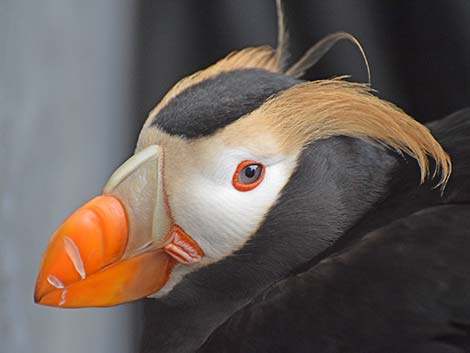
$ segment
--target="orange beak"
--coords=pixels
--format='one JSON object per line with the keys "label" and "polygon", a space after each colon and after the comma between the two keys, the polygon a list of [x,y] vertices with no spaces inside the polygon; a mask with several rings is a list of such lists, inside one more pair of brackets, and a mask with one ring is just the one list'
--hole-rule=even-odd
{"label": "orange beak", "polygon": [[120,200],[114,196],[102,195],[93,199],[74,212],[62,225],[51,238],[43,258],[35,289],[34,298],[35,302],[43,305],[73,308],[73,307],[110,306],[142,298],[156,292],[166,284],[173,268],[178,262],[188,264],[196,262],[204,255],[198,246],[182,229],[175,225],[171,227],[166,243],[161,248],[149,247],[136,253],[132,256],[124,256],[129,239],[129,227],[126,211]]}

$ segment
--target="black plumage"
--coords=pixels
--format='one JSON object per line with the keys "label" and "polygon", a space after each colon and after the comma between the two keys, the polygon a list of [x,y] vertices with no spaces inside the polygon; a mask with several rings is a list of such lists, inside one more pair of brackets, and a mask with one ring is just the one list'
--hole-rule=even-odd
{"label": "black plumage", "polygon": [[196,138],[211,135],[220,129],[259,107],[271,96],[293,86],[301,81],[291,77],[258,69],[245,69],[226,72],[189,87],[167,104],[155,117],[152,124],[162,130],[172,135],[182,136],[186,138]]}
{"label": "black plumage", "polygon": [[470,175],[470,110],[464,110],[428,126],[453,160],[453,174],[445,190],[435,188],[435,180],[419,185],[419,169],[415,161],[361,140],[341,136],[314,142],[304,150],[297,170],[284,190],[283,194],[253,238],[235,254],[205,268],[187,275],[164,299],[146,301],[142,352],[424,352],[467,352],[470,348]]}

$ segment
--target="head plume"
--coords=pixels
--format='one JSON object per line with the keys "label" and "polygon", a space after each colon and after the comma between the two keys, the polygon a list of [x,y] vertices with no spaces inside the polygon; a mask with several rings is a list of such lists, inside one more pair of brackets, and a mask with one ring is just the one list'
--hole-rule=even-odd
{"label": "head plume", "polygon": [[228,130],[243,131],[245,136],[259,136],[260,131],[270,131],[272,136],[276,137],[281,150],[287,153],[301,149],[311,142],[335,136],[348,136],[383,145],[401,153],[404,153],[416,159],[421,169],[421,183],[429,174],[429,156],[436,161],[436,172],[441,171],[441,179],[438,185],[445,186],[451,173],[451,163],[449,157],[427,128],[390,103],[380,99],[372,94],[367,85],[345,81],[341,78],[301,83],[276,95],[246,117],[227,127]]}
{"label": "head plume", "polygon": [[[368,84],[351,83],[339,78],[305,83],[295,86],[275,96],[246,117],[259,117],[255,119],[241,119],[231,125],[246,124],[245,131],[256,129],[265,129],[265,125],[283,131],[279,135],[284,137],[282,143],[285,148],[306,144],[312,141],[339,135],[350,136],[382,144],[395,150],[409,155],[416,159],[421,169],[421,182],[429,173],[429,156],[436,161],[436,172],[441,171],[441,180],[438,185],[445,186],[451,173],[451,162],[448,156],[426,127],[416,121],[394,105],[380,99],[372,94]],[[288,66],[289,50],[289,40],[283,0],[276,0],[278,19],[278,42],[276,51],[267,46],[248,48],[233,52],[213,65],[183,79],[174,86],[151,112],[144,128],[149,126],[155,115],[172,99],[189,87],[225,72],[246,69],[261,69],[298,78],[314,65],[337,43],[342,40],[349,40],[358,47],[366,65],[369,84],[370,80],[369,65],[363,49],[355,37],[345,32],[339,32],[326,36],[313,46],[294,64]],[[263,122],[261,126],[253,121]]]}

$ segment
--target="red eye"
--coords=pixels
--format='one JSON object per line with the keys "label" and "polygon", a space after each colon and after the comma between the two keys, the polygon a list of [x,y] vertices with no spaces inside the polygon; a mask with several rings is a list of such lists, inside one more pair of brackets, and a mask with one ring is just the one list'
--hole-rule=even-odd
{"label": "red eye", "polygon": [[259,185],[262,181],[264,177],[265,173],[265,167],[263,164],[253,161],[248,160],[240,163],[237,168],[232,181],[235,188],[240,191],[249,191],[253,189]]}

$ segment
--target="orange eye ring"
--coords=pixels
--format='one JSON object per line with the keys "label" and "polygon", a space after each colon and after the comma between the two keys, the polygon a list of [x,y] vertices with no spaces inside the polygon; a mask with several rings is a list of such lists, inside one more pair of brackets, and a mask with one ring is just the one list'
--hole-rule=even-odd
{"label": "orange eye ring", "polygon": [[[238,165],[236,170],[233,176],[232,181],[233,186],[238,190],[244,192],[252,190],[258,186],[263,180],[265,175],[266,169],[264,165],[258,162],[250,160],[245,160]],[[241,180],[242,173],[245,172],[246,168],[253,166],[258,166],[260,169],[259,175],[257,177],[254,181],[250,183],[246,183]]]}

